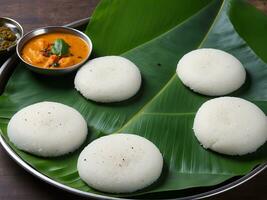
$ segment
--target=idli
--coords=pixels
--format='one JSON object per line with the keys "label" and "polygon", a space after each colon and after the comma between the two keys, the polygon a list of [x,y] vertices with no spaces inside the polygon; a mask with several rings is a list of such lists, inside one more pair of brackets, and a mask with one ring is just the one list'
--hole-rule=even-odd
{"label": "idli", "polygon": [[267,139],[267,120],[265,114],[254,104],[244,99],[233,97],[220,97],[207,101],[200,107],[195,116],[193,128],[195,134],[200,143],[206,148],[208,148],[220,153],[231,155],[242,155],[256,151],[259,147],[265,143]]}
{"label": "idli", "polygon": [[105,136],[93,141],[82,151],[79,157],[77,166],[80,177],[90,186],[98,190],[111,193],[129,193],[144,188],[157,180],[161,173],[163,165],[163,159],[161,154],[157,147],[153,143],[146,139],[137,135],[129,134],[112,134],[114,135]]}
{"label": "idli", "polygon": [[11,142],[18,148],[25,151],[39,156],[50,157],[58,156],[72,152],[78,148],[85,141],[87,134],[87,123],[79,112],[72,108],[63,104],[54,102],[40,102],[26,107],[17,112],[11,119],[8,124],[7,131],[8,136]]}
{"label": "idli", "polygon": [[204,95],[215,96],[225,95],[230,93],[236,90],[242,86],[245,81],[246,77],[246,72],[243,66],[239,60],[230,54],[221,50],[208,48],[203,48],[201,49],[193,50],[182,57],[178,63],[176,72],[178,76],[185,85],[194,91]]}
{"label": "idli", "polygon": [[117,102],[125,100],[135,95],[138,91],[141,85],[141,75],[139,70],[137,66],[129,60],[125,58],[118,56],[106,56],[102,57],[96,58],[86,63],[77,73],[74,81],[75,87],[85,98],[98,102],[108,103],[109,102]]}

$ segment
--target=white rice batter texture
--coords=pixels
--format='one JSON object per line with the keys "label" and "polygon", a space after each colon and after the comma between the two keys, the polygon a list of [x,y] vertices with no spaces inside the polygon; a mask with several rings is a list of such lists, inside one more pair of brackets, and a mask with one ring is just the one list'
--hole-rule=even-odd
{"label": "white rice batter texture", "polygon": [[125,100],[133,96],[137,93],[140,88],[141,84],[141,74],[137,66],[129,60],[125,58],[118,56],[106,56],[102,57],[96,58],[86,63],[77,73],[74,81],[75,87],[85,98],[98,102],[108,103],[109,102],[117,102]]}
{"label": "white rice batter texture", "polygon": [[105,136],[98,139],[89,144],[81,153],[78,159],[78,164],[77,166],[80,177],[90,186],[98,190],[111,193],[130,193],[139,190],[148,186],[157,180],[161,173],[163,165],[163,158],[157,147],[150,141],[142,137],[131,134],[115,134],[113,135]]}
{"label": "white rice batter texture", "polygon": [[26,107],[17,112],[11,119],[8,125],[7,130],[8,136],[11,142],[18,148],[27,152],[40,156],[49,157],[60,156],[74,151],[85,141],[87,134],[87,123],[79,112],[72,108],[63,104],[54,102],[41,102]]}
{"label": "white rice batter texture", "polygon": [[245,81],[246,77],[246,72],[243,66],[239,60],[230,54],[221,50],[208,48],[204,48],[195,50],[194,50],[184,55],[180,60],[177,65],[177,69],[176,71],[178,76],[183,83],[185,85],[194,91],[204,95],[212,96],[216,96],[225,95],[230,93],[240,88]]}
{"label": "white rice batter texture", "polygon": [[207,101],[200,107],[195,116],[193,128],[195,134],[200,143],[205,147],[223,154],[234,155],[242,155],[256,151],[259,147],[265,143],[267,139],[267,119],[264,113],[254,104],[244,99],[233,97],[220,97]]}

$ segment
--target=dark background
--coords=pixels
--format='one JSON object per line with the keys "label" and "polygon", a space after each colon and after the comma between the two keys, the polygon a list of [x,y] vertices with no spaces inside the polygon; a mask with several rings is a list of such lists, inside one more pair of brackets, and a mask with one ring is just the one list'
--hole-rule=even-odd
{"label": "dark background", "polygon": [[[21,23],[24,29],[25,33],[33,29],[49,25],[62,25],[90,16],[92,12],[99,0],[63,0],[59,1],[53,0],[0,0],[0,16],[10,17]],[[70,199],[74,200],[83,198],[73,195],[53,187],[45,183],[31,175],[24,170],[8,157],[7,153],[0,146],[0,200],[46,200],[55,199],[66,200]],[[267,169],[262,173],[246,183],[238,187],[210,199],[216,199],[220,200],[227,199],[251,199],[255,200],[260,199],[267,199]],[[267,13],[267,1],[263,0],[248,0],[259,9]]]}

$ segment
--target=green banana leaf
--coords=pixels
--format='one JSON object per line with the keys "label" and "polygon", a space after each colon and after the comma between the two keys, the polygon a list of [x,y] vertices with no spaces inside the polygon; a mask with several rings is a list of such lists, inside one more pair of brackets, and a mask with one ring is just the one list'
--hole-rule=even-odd
{"label": "green banana leaf", "polygon": [[54,180],[80,190],[100,194],[104,194],[89,187],[79,178],[76,166],[78,156],[83,147],[71,154],[57,158],[43,158],[34,156],[17,149],[9,142],[6,132],[7,124],[12,115],[20,109],[35,102],[46,101],[53,101],[60,102],[75,108],[84,116],[88,123],[89,129],[89,135],[86,144],[98,137],[118,132],[138,134],[147,138],[158,146],[164,157],[164,167],[162,175],[156,183],[145,189],[129,195],[134,196],[158,192],[175,191],[176,196],[184,196],[183,189],[216,185],[233,177],[247,174],[256,166],[267,161],[267,148],[266,144],[256,152],[245,156],[225,156],[202,148],[194,136],[192,125],[195,113],[201,104],[210,98],[195,93],[185,87],[177,77],[175,73],[177,62],[187,52],[197,48],[208,47],[222,49],[236,56],[245,66],[247,73],[247,79],[245,85],[231,95],[241,97],[251,101],[258,105],[267,114],[267,65],[263,60],[267,61],[267,48],[264,44],[267,39],[267,17],[245,2],[240,0],[211,1],[185,0],[145,0],[102,0],[95,11],[85,32],[92,38],[94,46],[94,56],[113,55],[121,55],[133,61],[141,70],[143,82],[140,92],[134,97],[124,102],[108,104],[97,103],[84,99],[74,88],[73,81],[74,75],[62,77],[49,77],[38,75],[28,70],[21,63],[10,79],[4,93],[0,98],[0,127],[4,138],[19,156],[37,170]]}

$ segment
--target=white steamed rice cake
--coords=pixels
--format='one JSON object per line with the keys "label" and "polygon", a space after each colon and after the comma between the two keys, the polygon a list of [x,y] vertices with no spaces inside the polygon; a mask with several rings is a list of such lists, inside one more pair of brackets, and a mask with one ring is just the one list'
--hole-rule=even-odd
{"label": "white steamed rice cake", "polygon": [[74,81],[75,87],[85,98],[98,102],[102,102],[106,103],[111,102],[117,102],[125,100],[135,95],[138,91],[141,85],[141,76],[140,72],[138,68],[134,63],[127,59],[120,56],[105,56],[91,60],[84,65],[77,73]]}
{"label": "white steamed rice cake", "polygon": [[131,134],[112,134],[114,135],[105,136],[95,140],[86,147],[81,153],[78,159],[78,164],[77,166],[80,177],[90,186],[101,191],[113,193],[129,193],[147,187],[158,179],[161,173],[163,165],[163,159],[161,154],[157,147],[150,141],[140,136]]}
{"label": "white steamed rice cake", "polygon": [[78,148],[85,141],[87,134],[87,123],[79,112],[72,108],[63,104],[54,102],[40,102],[26,107],[15,113],[8,124],[7,131],[10,141],[18,148],[25,151],[39,156],[50,157],[58,156],[72,152]]}
{"label": "white steamed rice cake", "polygon": [[243,99],[235,97],[220,97],[208,101],[201,105],[195,116],[193,128],[195,135],[201,144],[205,147],[220,153],[231,155],[242,155],[256,151],[259,147],[265,143],[267,139],[267,120],[265,115],[255,104]]}
{"label": "white steamed rice cake", "polygon": [[221,50],[208,48],[204,48],[200,49],[194,50],[186,54],[182,57],[178,63],[176,72],[182,83],[194,91],[204,95],[215,96],[225,95],[230,93],[236,90],[242,86],[245,81],[246,77],[246,72],[241,62],[236,58],[230,54]]}

